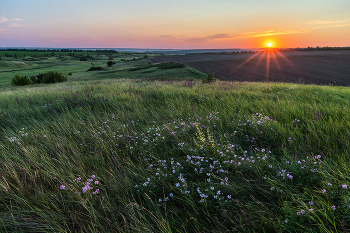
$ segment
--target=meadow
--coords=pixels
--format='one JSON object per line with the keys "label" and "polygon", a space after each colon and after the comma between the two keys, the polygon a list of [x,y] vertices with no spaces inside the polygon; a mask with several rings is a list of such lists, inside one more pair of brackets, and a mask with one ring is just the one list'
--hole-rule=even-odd
{"label": "meadow", "polygon": [[[0,72],[0,228],[0,232],[248,232],[346,232],[350,227],[350,176],[348,164],[349,156],[350,91],[348,87],[308,85],[292,83],[234,82],[218,80],[211,83],[201,82],[207,75],[177,63],[153,64],[149,58],[133,54],[125,54],[113,59],[116,63],[109,68],[105,64],[109,59],[103,55],[94,56],[94,63],[104,66],[102,71],[86,71],[91,65],[91,61],[75,61],[73,57],[48,69],[58,69],[67,73],[72,72],[66,83],[33,85],[21,87],[11,87],[8,73],[35,74],[46,69],[9,68]],[[47,58],[54,64],[59,58]],[[131,61],[122,61],[127,55]],[[27,64],[40,66],[40,62]]]}

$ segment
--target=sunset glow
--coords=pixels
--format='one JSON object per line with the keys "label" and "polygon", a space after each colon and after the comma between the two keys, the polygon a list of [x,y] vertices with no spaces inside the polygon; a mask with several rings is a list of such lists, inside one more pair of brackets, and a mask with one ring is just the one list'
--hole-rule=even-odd
{"label": "sunset glow", "polygon": [[117,1],[63,0],[54,2],[42,0],[28,1],[24,0],[2,1],[0,11],[0,47],[74,47],[87,48],[91,47],[102,48],[140,48],[209,49],[232,48],[263,48],[270,47],[279,48],[329,46],[350,46],[350,1],[346,0],[316,2],[309,0],[297,0],[292,2],[268,0],[263,4],[257,0],[241,2],[228,0],[208,1],[190,1],[180,0],[175,2],[158,0],[150,1]]}

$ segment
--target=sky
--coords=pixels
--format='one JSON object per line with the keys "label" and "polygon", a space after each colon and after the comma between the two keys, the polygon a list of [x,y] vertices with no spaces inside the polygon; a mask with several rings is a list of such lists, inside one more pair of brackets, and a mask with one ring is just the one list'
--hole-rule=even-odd
{"label": "sky", "polygon": [[244,49],[266,47],[268,43],[277,48],[314,47],[336,46],[341,47],[350,46],[350,0],[179,0],[173,1],[163,0],[31,0],[0,0],[0,47],[41,47],[64,48],[127,48],[172,49],[219,49],[240,48]]}

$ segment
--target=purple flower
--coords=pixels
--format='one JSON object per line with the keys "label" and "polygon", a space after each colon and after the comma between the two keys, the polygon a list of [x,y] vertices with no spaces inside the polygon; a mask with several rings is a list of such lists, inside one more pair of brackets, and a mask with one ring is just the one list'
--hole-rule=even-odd
{"label": "purple flower", "polygon": [[302,215],[303,214],[306,212],[303,210],[300,211]]}
{"label": "purple flower", "polygon": [[334,210],[337,208],[334,206],[331,207],[333,211]]}
{"label": "purple flower", "polygon": [[326,193],[326,189],[323,189],[322,192],[324,195]]}
{"label": "purple flower", "polygon": [[309,209],[309,211],[313,212],[314,209],[310,208],[312,209]]}
{"label": "purple flower", "polygon": [[343,190],[344,189],[347,189],[347,185],[345,184],[346,185],[342,185]]}
{"label": "purple flower", "polygon": [[61,190],[65,189],[65,187],[66,186],[62,185],[60,187]]}
{"label": "purple flower", "polygon": [[310,201],[309,204],[312,205],[313,205],[313,201]]}
{"label": "purple flower", "polygon": [[301,213],[302,212],[297,212],[298,217]]}
{"label": "purple flower", "polygon": [[90,176],[93,178],[95,178],[95,175]]}
{"label": "purple flower", "polygon": [[99,182],[100,181],[96,181],[93,183],[97,185]]}
{"label": "purple flower", "polygon": [[332,184],[330,183],[327,184],[330,186],[332,186]]}

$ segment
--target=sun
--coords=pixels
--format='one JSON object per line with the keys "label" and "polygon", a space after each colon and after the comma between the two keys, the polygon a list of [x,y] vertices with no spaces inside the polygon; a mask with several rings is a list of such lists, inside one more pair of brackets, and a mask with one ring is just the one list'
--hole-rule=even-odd
{"label": "sun", "polygon": [[272,45],[272,43],[268,43],[268,47],[271,47]]}

